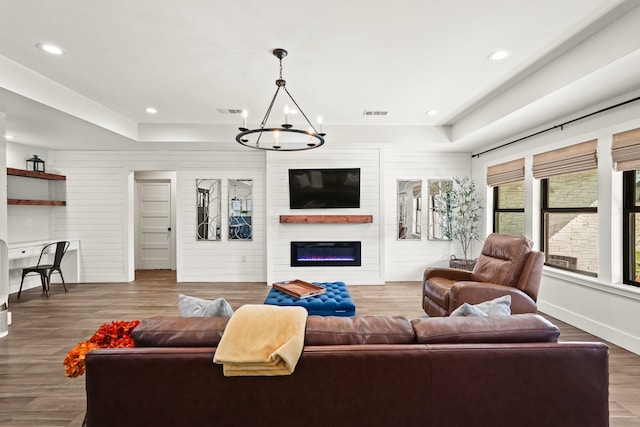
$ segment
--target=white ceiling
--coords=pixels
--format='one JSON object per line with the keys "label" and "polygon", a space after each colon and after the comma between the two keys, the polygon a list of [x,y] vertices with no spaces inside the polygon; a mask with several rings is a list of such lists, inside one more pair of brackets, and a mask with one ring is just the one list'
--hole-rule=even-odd
{"label": "white ceiling", "polygon": [[[241,116],[219,113],[219,109],[248,109],[250,127],[258,125],[275,90],[279,62],[271,53],[274,48],[286,48],[290,55],[283,60],[283,76],[292,95],[313,122],[321,115],[328,142],[364,134],[363,141],[388,141],[407,135],[418,143],[444,145],[450,150],[471,151],[640,87],[640,0],[400,0],[392,1],[365,0],[308,2],[302,0],[172,1],[23,0],[0,2],[0,110],[6,113],[7,133],[16,136],[14,142],[57,149],[223,148],[232,145]],[[35,48],[38,42],[52,42],[63,48],[66,54],[54,57]],[[500,49],[512,51],[511,57],[497,63],[487,60],[488,54]],[[388,110],[387,116],[363,116],[365,110]],[[159,112],[151,117],[144,110],[153,105]],[[437,116],[426,115],[428,110],[438,110]]]}

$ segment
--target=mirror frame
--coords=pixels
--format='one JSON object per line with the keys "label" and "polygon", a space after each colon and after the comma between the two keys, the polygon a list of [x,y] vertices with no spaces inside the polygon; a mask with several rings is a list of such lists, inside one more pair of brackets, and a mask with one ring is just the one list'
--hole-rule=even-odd
{"label": "mirror frame", "polygon": [[427,239],[431,240],[447,241],[452,240],[445,236],[442,231],[442,220],[435,206],[435,198],[446,188],[452,189],[453,183],[453,179],[428,179],[428,211],[427,216],[428,228]]}
{"label": "mirror frame", "polygon": [[398,199],[397,204],[397,240],[422,240],[422,179],[407,179],[405,180],[397,180],[397,195]]}
{"label": "mirror frame", "polygon": [[[253,210],[253,179],[228,179],[228,205],[229,209],[228,226],[228,240],[252,240],[253,236],[252,220]],[[237,189],[241,183],[244,188]]]}
{"label": "mirror frame", "polygon": [[221,179],[196,179],[196,241],[217,241],[221,240]]}

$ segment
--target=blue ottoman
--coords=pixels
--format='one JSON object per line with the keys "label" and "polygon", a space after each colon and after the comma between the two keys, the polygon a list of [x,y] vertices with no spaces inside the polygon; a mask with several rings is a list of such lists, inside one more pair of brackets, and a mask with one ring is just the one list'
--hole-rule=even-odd
{"label": "blue ottoman", "polygon": [[355,306],[348,291],[344,282],[327,282],[323,283],[313,282],[317,285],[325,287],[327,290],[325,294],[299,299],[284,293],[274,288],[271,289],[264,303],[269,305],[288,306],[301,306],[307,309],[309,315],[332,316],[340,316],[347,317],[355,315]]}

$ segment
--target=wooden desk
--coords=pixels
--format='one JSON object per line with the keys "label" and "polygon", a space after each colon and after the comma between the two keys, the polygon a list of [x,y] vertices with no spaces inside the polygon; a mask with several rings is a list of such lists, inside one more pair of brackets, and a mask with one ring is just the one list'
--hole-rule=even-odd
{"label": "wooden desk", "polygon": [[[22,273],[22,268],[35,265],[42,250],[45,245],[66,239],[52,239],[46,240],[25,242],[7,243],[8,248],[9,294],[18,292]],[[61,263],[61,267],[64,277],[66,283],[78,283],[80,276],[80,264],[79,260],[80,240],[69,240],[70,245]],[[39,277],[36,275],[25,277],[23,290],[41,286]],[[52,283],[61,283],[59,275],[55,274],[52,277]]]}

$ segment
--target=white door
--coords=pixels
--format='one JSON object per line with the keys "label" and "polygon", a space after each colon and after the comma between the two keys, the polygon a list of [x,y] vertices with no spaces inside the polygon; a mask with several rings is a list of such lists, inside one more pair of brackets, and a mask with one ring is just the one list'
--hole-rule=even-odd
{"label": "white door", "polygon": [[140,261],[136,269],[171,269],[171,194],[169,182],[139,182],[139,213]]}

